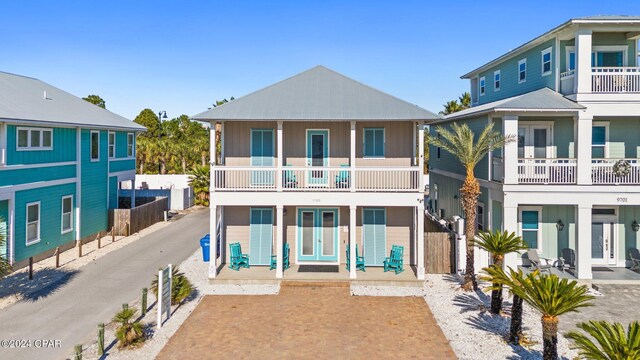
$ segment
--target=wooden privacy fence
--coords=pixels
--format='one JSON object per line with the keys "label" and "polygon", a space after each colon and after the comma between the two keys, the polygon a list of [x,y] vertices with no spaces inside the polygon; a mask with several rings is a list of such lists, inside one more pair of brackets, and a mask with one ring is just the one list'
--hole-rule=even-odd
{"label": "wooden privacy fence", "polygon": [[153,201],[132,209],[109,209],[109,227],[112,228],[116,236],[127,236],[137,232],[156,223],[164,220],[164,214],[168,207],[168,197],[160,197]]}
{"label": "wooden privacy fence", "polygon": [[425,261],[426,273],[437,274],[450,274],[455,272],[455,259],[454,244],[455,238],[454,233],[450,231],[440,224],[426,216],[425,217],[425,231],[424,235],[425,247]]}

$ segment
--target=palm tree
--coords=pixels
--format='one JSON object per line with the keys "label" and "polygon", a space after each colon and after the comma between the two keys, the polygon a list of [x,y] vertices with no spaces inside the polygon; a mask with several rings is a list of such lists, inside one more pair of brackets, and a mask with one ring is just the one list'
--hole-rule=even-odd
{"label": "palm tree", "polygon": [[580,355],[588,359],[597,360],[640,359],[640,325],[637,320],[629,324],[626,333],[622,324],[618,323],[609,323],[605,321],[590,321],[587,323],[579,323],[577,326],[588,334],[588,336],[576,331],[569,332],[566,337],[573,340],[580,352]]}
{"label": "palm tree", "polygon": [[194,188],[194,192],[196,197],[196,204],[207,206],[209,205],[210,178],[210,166],[195,166],[192,171],[189,182],[190,186]]}
{"label": "palm tree", "polygon": [[522,272],[510,269],[510,275],[506,275],[503,270],[494,267],[488,270],[494,282],[509,286],[512,292],[520,297],[532,307],[542,314],[541,318],[543,338],[543,359],[548,360],[557,360],[557,336],[559,316],[571,312],[577,312],[579,308],[593,305],[592,301],[594,297],[588,294],[588,287],[578,284],[576,280],[561,279],[557,276],[552,274],[546,275],[541,274],[537,271],[524,276]]}
{"label": "palm tree", "polygon": [[491,266],[492,267],[482,269],[489,275],[482,279],[492,282],[492,291],[496,289],[502,289],[503,286],[507,286],[511,295],[513,296],[513,304],[511,310],[511,316],[509,336],[509,342],[513,344],[520,344],[520,340],[522,339],[522,323],[523,299],[511,290],[513,288],[517,288],[522,286],[517,279],[524,279],[522,270],[518,269],[517,273],[513,269],[509,268],[509,275],[500,267]]}
{"label": "palm tree", "polygon": [[447,115],[454,113],[463,109],[463,107],[459,104],[457,100],[452,100],[447,102],[447,103],[443,105],[444,109],[440,114]]}
{"label": "palm tree", "polygon": [[[0,278],[4,277],[11,272],[11,265],[6,255],[7,254],[0,254]],[[0,216],[0,248],[6,249],[7,225],[6,221]]]}
{"label": "palm tree", "polygon": [[451,126],[451,131],[441,126],[436,127],[435,130],[438,136],[428,136],[428,141],[432,146],[439,147],[455,156],[465,168],[466,174],[465,180],[461,189],[461,201],[466,221],[465,226],[465,235],[467,240],[466,253],[466,269],[463,290],[477,290],[477,281],[475,277],[474,262],[474,246],[471,240],[475,238],[477,204],[480,193],[480,185],[474,174],[474,168],[490,151],[503,146],[507,143],[515,140],[515,134],[504,136],[499,132],[493,130],[493,122],[487,125],[475,141],[475,133],[465,124],[459,125],[454,122]]}
{"label": "palm tree", "polygon": [[459,99],[461,110],[466,109],[471,107],[471,96],[469,92],[464,92],[459,98]]}
{"label": "palm tree", "polygon": [[112,321],[118,324],[115,335],[118,340],[118,347],[121,348],[127,347],[141,343],[145,340],[143,328],[142,324],[138,321],[130,322],[135,316],[137,312],[137,308],[125,308],[118,312],[114,317]]}
{"label": "palm tree", "polygon": [[[521,238],[514,233],[506,231],[502,232],[498,231],[492,232],[480,232],[477,239],[474,242],[477,246],[491,253],[494,267],[503,268],[504,256],[509,253],[520,251],[528,248]],[[491,312],[498,315],[501,310],[502,306],[502,286],[499,284],[493,284],[491,302]]]}
{"label": "palm tree", "polygon": [[[171,285],[171,305],[177,305],[179,304],[190,295],[194,288],[193,286],[186,276],[179,270],[178,266],[172,266]],[[158,274],[156,274],[154,279],[151,284],[151,290],[157,298],[158,296]]]}

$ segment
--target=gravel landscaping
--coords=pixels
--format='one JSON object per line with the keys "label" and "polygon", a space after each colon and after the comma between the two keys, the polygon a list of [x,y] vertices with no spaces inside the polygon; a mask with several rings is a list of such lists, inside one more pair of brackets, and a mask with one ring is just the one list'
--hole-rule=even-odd
{"label": "gravel landscaping", "polygon": [[[542,359],[542,332],[539,314],[524,303],[523,308],[523,329],[526,339],[530,342],[530,346],[515,346],[506,342],[506,337],[509,331],[510,321],[509,313],[511,304],[505,300],[505,315],[498,316],[490,314],[490,295],[481,291],[475,292],[462,292],[457,278],[451,275],[427,275],[424,297],[443,332],[448,339],[453,350],[460,359]],[[561,359],[573,359],[577,357],[577,351],[571,350],[567,339],[559,334],[558,339],[558,354]]]}

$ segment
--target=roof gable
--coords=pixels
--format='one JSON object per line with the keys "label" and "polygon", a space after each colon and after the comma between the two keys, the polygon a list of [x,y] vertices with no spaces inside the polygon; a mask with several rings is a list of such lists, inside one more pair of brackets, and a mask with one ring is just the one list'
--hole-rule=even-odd
{"label": "roof gable", "polygon": [[407,102],[349,78],[323,66],[317,66],[299,74],[194,116],[195,120],[209,121],[224,120],[321,120],[329,121],[354,120],[429,120],[438,119],[438,116],[416,105]]}

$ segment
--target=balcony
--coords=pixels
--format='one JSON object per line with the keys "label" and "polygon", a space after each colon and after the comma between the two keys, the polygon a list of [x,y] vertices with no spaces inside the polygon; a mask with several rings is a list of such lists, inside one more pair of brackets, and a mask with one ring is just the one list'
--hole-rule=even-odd
{"label": "balcony", "polygon": [[640,159],[623,159],[630,167],[629,171],[624,175],[617,175],[613,167],[621,160],[617,159],[594,159],[592,162],[592,180],[593,184],[604,185],[635,185],[640,184]]}
{"label": "balcony", "polygon": [[640,93],[640,67],[594,67],[592,70],[592,93]]}
{"label": "balcony", "polygon": [[540,158],[527,158],[525,159],[518,159],[518,183],[523,184],[576,184],[576,159],[563,158],[550,158],[546,159]]}
{"label": "balcony", "polygon": [[279,178],[277,167],[241,167],[217,166],[213,168],[213,187],[215,191],[252,191],[261,192],[268,191],[305,192],[414,192],[420,191],[420,180],[421,172],[419,167],[358,167],[354,169],[353,181],[350,167],[299,167],[285,166]]}

